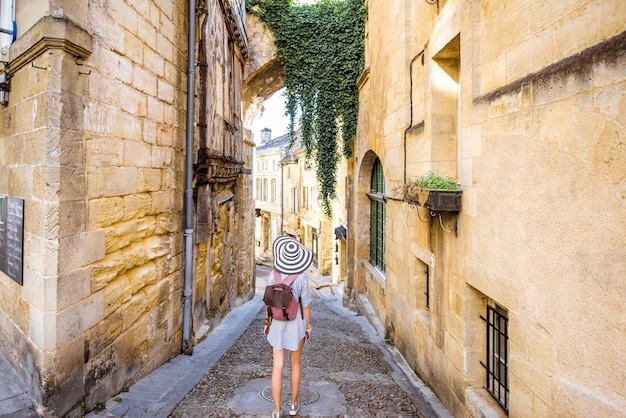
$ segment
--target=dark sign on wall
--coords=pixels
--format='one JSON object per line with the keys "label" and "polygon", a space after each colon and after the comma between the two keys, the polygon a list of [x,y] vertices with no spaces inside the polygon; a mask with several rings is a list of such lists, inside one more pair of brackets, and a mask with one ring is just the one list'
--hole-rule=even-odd
{"label": "dark sign on wall", "polygon": [[23,284],[23,237],[24,215],[24,200],[10,197],[0,197],[0,270],[21,285]]}

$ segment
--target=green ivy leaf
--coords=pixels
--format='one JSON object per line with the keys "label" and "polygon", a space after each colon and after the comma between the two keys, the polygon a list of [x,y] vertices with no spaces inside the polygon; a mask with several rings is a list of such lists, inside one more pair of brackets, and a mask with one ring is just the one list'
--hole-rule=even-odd
{"label": "green ivy leaf", "polygon": [[300,110],[300,130],[308,166],[314,165],[321,195],[323,200],[322,207],[326,216],[332,216],[331,201],[336,198],[337,166],[341,155],[347,158],[352,155],[352,146],[356,134],[358,110],[358,91],[356,84],[364,66],[364,31],[367,14],[364,0],[321,0],[311,5],[297,5],[291,0],[247,0],[246,11],[256,16],[267,26],[274,36],[277,49],[276,57],[283,64],[284,70],[286,95],[285,114],[289,119],[289,129],[292,143],[294,139],[295,118]]}

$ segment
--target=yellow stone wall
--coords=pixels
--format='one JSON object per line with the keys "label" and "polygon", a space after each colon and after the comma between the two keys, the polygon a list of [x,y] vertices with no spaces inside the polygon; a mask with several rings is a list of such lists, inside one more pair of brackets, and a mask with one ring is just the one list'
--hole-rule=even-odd
{"label": "yellow stone wall", "polygon": [[[0,272],[0,349],[21,375],[47,415],[62,416],[74,408],[89,410],[182,351],[183,215],[187,49],[187,1],[99,2],[39,0],[17,4],[18,39],[11,47],[7,72],[12,75],[8,106],[0,108],[0,194],[25,199],[24,255],[24,283],[23,287]],[[207,146],[222,153],[236,170],[227,186],[234,195],[219,207],[214,236],[193,248],[201,256],[193,269],[195,279],[193,300],[195,333],[207,318],[204,304],[214,303],[206,289],[217,282],[223,291],[212,321],[219,322],[225,311],[254,295],[254,281],[251,165],[253,144],[244,140],[240,102],[244,55],[238,50],[239,68],[231,72],[240,76],[217,98],[234,106],[226,118],[235,129],[224,133],[224,119],[213,121],[222,128]],[[215,0],[201,10],[218,29],[206,33],[215,37],[211,46],[224,51],[229,36],[221,9]],[[215,185],[212,197],[223,197],[222,187]],[[221,265],[219,278],[213,281],[216,259]],[[211,112],[221,118],[224,105]],[[196,131],[196,148],[200,142]]]}
{"label": "yellow stone wall", "polygon": [[[626,155],[624,151],[626,64],[624,57],[626,10],[620,1],[536,1],[512,2],[439,0],[439,6],[409,0],[394,8],[384,1],[370,0],[366,43],[367,69],[360,83],[360,111],[353,173],[353,210],[349,215],[350,271],[347,295],[364,310],[371,304],[385,332],[424,381],[429,384],[455,416],[504,416],[504,412],[484,390],[485,324],[481,319],[488,304],[506,309],[509,323],[509,416],[619,416],[626,407],[626,378],[617,365],[626,361],[623,308],[626,271]],[[429,212],[403,202],[402,184],[429,170],[455,178],[464,192],[459,217],[449,214],[429,219]],[[374,157],[382,159],[387,189],[386,274],[369,265],[369,201],[366,196]],[[426,265],[429,277],[429,307],[425,303]]]}

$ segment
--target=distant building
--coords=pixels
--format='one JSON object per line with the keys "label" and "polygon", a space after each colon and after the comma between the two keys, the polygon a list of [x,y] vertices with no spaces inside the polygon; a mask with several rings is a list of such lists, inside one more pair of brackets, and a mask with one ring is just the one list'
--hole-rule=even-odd
{"label": "distant building", "polygon": [[285,135],[272,139],[270,129],[261,132],[261,143],[257,145],[255,153],[255,165],[256,229],[256,244],[255,251],[257,259],[262,262],[272,261],[272,242],[276,237],[286,234],[292,235],[314,252],[312,267],[321,274],[333,274],[333,250],[334,240],[333,221],[323,216],[318,199],[317,184],[314,170],[306,168],[304,151],[297,133],[294,145],[290,148],[290,136]]}

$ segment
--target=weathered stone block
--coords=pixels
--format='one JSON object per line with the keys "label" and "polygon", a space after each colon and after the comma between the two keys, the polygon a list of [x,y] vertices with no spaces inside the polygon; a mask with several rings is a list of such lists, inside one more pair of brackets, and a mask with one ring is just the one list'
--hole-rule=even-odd
{"label": "weathered stone block", "polygon": [[105,229],[99,229],[86,232],[81,234],[83,258],[84,265],[88,265],[105,257]]}
{"label": "weathered stone block", "polygon": [[[176,91],[173,85],[165,80],[159,79],[157,81],[158,92],[157,97],[161,100],[169,104],[171,104],[174,102],[175,92]],[[174,119],[169,119],[172,120]]]}
{"label": "weathered stone block", "polygon": [[49,234],[52,235],[56,235],[59,237],[65,237],[78,234],[85,230],[85,227],[87,222],[86,203],[84,200],[74,200],[72,201],[65,201],[59,202],[58,213],[58,229],[56,234]]}
{"label": "weathered stone block", "polygon": [[126,56],[131,59],[134,63],[139,65],[143,65],[143,53],[145,46],[144,42],[135,35],[135,33],[128,31],[125,36],[125,46]]}
{"label": "weathered stone block", "polygon": [[146,116],[147,107],[145,94],[138,91],[133,87],[125,86],[121,86],[120,91],[120,108],[125,111],[131,114],[139,116]]}
{"label": "weathered stone block", "polygon": [[541,399],[548,404],[550,404],[552,400],[552,388],[550,380],[551,376],[537,368],[537,366],[515,354],[516,353],[511,353],[509,357],[509,372],[512,378],[514,376],[527,387],[533,394]]}
{"label": "weathered stone block", "polygon": [[161,188],[161,170],[157,169],[141,169],[141,167],[138,171],[138,192],[158,192]]}
{"label": "weathered stone block", "polygon": [[54,365],[53,367],[54,376],[59,382],[67,379],[74,373],[78,372],[79,375],[82,375],[82,370],[84,355],[84,338],[77,338],[61,346],[53,353],[44,353],[44,356],[47,357],[47,364]]}
{"label": "weathered stone block", "polygon": [[116,138],[102,137],[96,137],[86,142],[86,156],[91,165],[96,167],[117,166],[122,165],[123,159],[123,142]]}
{"label": "weathered stone block", "polygon": [[147,67],[151,69],[148,70],[139,66],[134,66],[133,71],[133,85],[136,89],[145,93],[150,96],[155,97],[157,93],[157,77],[154,73],[159,74],[159,69],[162,65],[160,66],[156,63],[152,63],[153,66]]}
{"label": "weathered stone block", "polygon": [[158,50],[162,56],[164,60],[169,61],[174,63],[178,61],[176,61],[176,52],[174,46],[170,40],[160,32],[157,32],[156,43],[156,50]]}
{"label": "weathered stone block", "polygon": [[124,197],[124,221],[140,218],[148,214],[152,206],[152,200],[149,194],[145,193],[140,194],[132,194]]}
{"label": "weathered stone block", "polygon": [[19,197],[26,197],[32,195],[33,179],[33,171],[34,167],[28,166],[17,166],[9,168],[8,176],[9,184],[7,195]]}
{"label": "weathered stone block", "polygon": [[[146,73],[153,77],[157,76],[160,77],[165,77],[165,61],[161,55],[156,51],[151,48],[144,48],[144,64],[145,68],[149,69],[149,74],[147,70]],[[156,33],[154,35],[155,41],[150,44],[154,45],[156,41]],[[154,96],[156,95],[154,91],[150,92]]]}
{"label": "weathered stone block", "polygon": [[492,61],[483,63],[481,70],[482,77],[481,78],[482,83],[481,94],[485,94],[505,85],[506,85],[506,65],[504,56],[499,58],[496,58]]}
{"label": "weathered stone block", "polygon": [[[114,79],[122,81],[124,83],[129,84],[132,82],[133,72],[133,65],[130,59],[122,55],[117,51],[113,51],[103,48],[99,52],[101,53],[95,56],[100,58],[99,59],[97,64],[100,71]],[[121,33],[125,36],[125,32]]]}
{"label": "weathered stone block", "polygon": [[[539,324],[528,327],[528,338],[527,342],[528,352],[528,358],[530,362],[548,376],[553,376],[556,372],[557,353],[556,348],[556,344],[553,337],[548,334],[547,329]],[[549,399],[543,399],[546,401]]]}
{"label": "weathered stone block", "polygon": [[[128,329],[141,317],[146,313],[148,307],[146,299],[144,294],[140,293],[131,297],[131,299],[122,307],[123,311],[123,329]],[[146,338],[145,334],[142,338]]]}
{"label": "weathered stone block", "polygon": [[157,99],[152,97],[148,97],[148,113],[152,119],[156,122],[161,123],[165,123],[166,121],[164,118],[164,111],[165,107],[164,104]]}
{"label": "weathered stone block", "polygon": [[129,290],[133,293],[131,294],[136,294],[143,289],[146,285],[154,285],[157,281],[157,270],[155,262],[149,262],[145,264],[128,271],[126,274],[129,280]]}
{"label": "weathered stone block", "polygon": [[104,187],[104,192],[106,197],[117,196],[121,196],[135,193],[137,190],[137,169],[133,167],[117,167],[115,168],[107,168],[100,171],[102,175],[102,180],[105,182]]}
{"label": "weathered stone block", "polygon": [[66,309],[59,312],[57,319],[58,327],[56,333],[57,341],[55,342],[59,345],[66,344],[79,336],[104,318],[104,292],[97,292],[84,300]]}
{"label": "weathered stone block", "polygon": [[105,305],[104,306],[104,315],[107,317],[118,310],[130,300],[132,294],[130,291],[130,281],[127,275],[121,275],[110,282],[103,288]]}
{"label": "weathered stone block", "polygon": [[91,292],[91,272],[89,268],[83,268],[62,274],[55,278],[55,289],[57,297],[54,301],[55,305],[55,309],[63,309],[89,296]]}
{"label": "weathered stone block", "polygon": [[89,200],[89,218],[87,226],[89,230],[96,228],[104,227],[121,221],[124,213],[124,203],[122,197],[112,197],[106,198]]}
{"label": "weathered stone block", "polygon": [[108,115],[107,129],[110,133],[111,136],[122,139],[141,140],[142,129],[140,119],[132,115],[130,115],[120,110],[116,110],[110,109]]}

